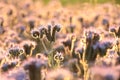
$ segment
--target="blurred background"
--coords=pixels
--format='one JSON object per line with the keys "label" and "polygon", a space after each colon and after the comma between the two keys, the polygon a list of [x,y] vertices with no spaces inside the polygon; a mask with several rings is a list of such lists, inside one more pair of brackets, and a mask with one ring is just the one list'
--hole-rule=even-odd
{"label": "blurred background", "polygon": [[[120,4],[120,0],[40,0],[42,1],[46,4],[47,4],[52,1],[60,1],[62,5],[74,4],[78,4],[79,2],[79,4],[84,3],[89,3],[94,4],[101,3],[99,4],[104,3],[111,3]],[[33,0],[36,1],[41,1],[39,0]]]}

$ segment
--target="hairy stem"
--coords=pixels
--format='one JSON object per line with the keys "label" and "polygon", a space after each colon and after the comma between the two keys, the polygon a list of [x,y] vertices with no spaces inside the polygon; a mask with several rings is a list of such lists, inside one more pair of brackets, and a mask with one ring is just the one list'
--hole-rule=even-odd
{"label": "hairy stem", "polygon": [[43,39],[40,39],[41,42],[46,53],[48,52],[48,51],[44,42],[43,43]]}

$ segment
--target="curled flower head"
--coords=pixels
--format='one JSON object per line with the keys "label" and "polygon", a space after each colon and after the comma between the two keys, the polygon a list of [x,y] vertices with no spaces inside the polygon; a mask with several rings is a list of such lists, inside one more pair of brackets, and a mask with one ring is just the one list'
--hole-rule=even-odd
{"label": "curled flower head", "polygon": [[31,34],[34,39],[38,39],[40,37],[40,33],[39,30],[33,30],[32,29]]}
{"label": "curled flower head", "polygon": [[100,35],[96,33],[94,33],[93,41],[94,39],[94,41],[98,41],[100,39]]}
{"label": "curled flower head", "polygon": [[58,32],[59,32],[61,28],[60,25],[55,25],[53,29],[57,31]]}
{"label": "curled flower head", "polygon": [[92,39],[93,37],[93,32],[89,31],[85,33],[86,39],[86,41],[88,41]]}
{"label": "curled flower head", "polygon": [[116,37],[118,37],[119,39],[120,35],[120,26],[116,28],[115,27],[111,27],[110,30],[110,32],[114,33]]}
{"label": "curled flower head", "polygon": [[113,26],[111,29],[110,27],[110,32],[116,32],[116,30]]}
{"label": "curled flower head", "polygon": [[96,32],[92,31],[88,31],[85,33],[86,41],[86,42],[91,43],[91,42],[95,43],[100,40],[100,35]]}
{"label": "curled flower head", "polygon": [[61,46],[55,46],[55,50],[59,52],[63,52],[64,54],[65,50],[63,45],[59,45]]}
{"label": "curled flower head", "polygon": [[4,72],[9,70],[10,69],[14,68],[16,66],[18,62],[15,60],[16,61],[12,61],[6,62],[0,66],[0,69]]}
{"label": "curled flower head", "polygon": [[9,65],[10,64],[6,63],[2,65],[1,68],[2,71],[8,71]]}
{"label": "curled flower head", "polygon": [[49,28],[45,31],[47,39],[51,42],[54,42],[55,41],[55,37],[56,31],[59,32],[61,28],[60,25],[57,25],[53,26],[53,29],[51,25],[46,26]]}
{"label": "curled flower head", "polygon": [[23,47],[25,51],[26,55],[30,54],[32,49],[34,49],[34,45],[30,44],[31,45],[27,44],[24,44]]}
{"label": "curled flower head", "polygon": [[43,36],[46,32],[46,27],[45,29],[42,25],[39,29],[40,33],[40,38],[43,38]]}
{"label": "curled flower head", "polygon": [[20,34],[22,34],[26,29],[24,25],[19,25],[17,29],[18,29]]}
{"label": "curled flower head", "polygon": [[15,67],[18,63],[17,61],[13,61],[9,63],[9,67],[10,69]]}
{"label": "curled flower head", "polygon": [[30,29],[33,29],[35,25],[35,21],[34,20],[30,20],[28,23],[30,27]]}
{"label": "curled flower head", "polygon": [[33,49],[35,49],[36,43],[32,41],[28,40],[24,41],[21,43],[21,44],[23,48],[26,55],[28,55],[32,54]]}
{"label": "curled flower head", "polygon": [[109,20],[107,19],[103,19],[102,22],[102,26],[103,24],[105,26],[105,30],[108,30],[109,28]]}
{"label": "curled flower head", "polygon": [[63,54],[58,52],[54,55],[54,60],[57,61],[63,61],[64,59]]}
{"label": "curled flower head", "polygon": [[67,48],[71,49],[71,40],[69,39],[67,40],[62,42],[62,43],[65,47],[69,47]]}
{"label": "curled flower head", "polygon": [[102,22],[103,25],[105,25],[109,24],[109,21],[107,19],[103,19]]}
{"label": "curled flower head", "polygon": [[10,48],[9,50],[9,54],[13,57],[18,57],[19,55],[24,53],[24,50],[20,48],[16,47],[14,48]]}

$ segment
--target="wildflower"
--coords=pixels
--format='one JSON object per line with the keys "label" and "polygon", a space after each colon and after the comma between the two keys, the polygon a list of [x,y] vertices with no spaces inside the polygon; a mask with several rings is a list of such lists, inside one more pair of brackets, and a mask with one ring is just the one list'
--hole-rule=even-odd
{"label": "wildflower", "polygon": [[39,39],[40,38],[40,34],[39,30],[33,30],[32,29],[31,34],[34,39]]}
{"label": "wildflower", "polygon": [[19,55],[24,53],[24,50],[20,48],[16,47],[14,48],[10,48],[9,51],[9,55],[13,57],[14,59],[14,57],[18,57]]}
{"label": "wildflower", "polygon": [[113,27],[110,28],[110,32],[112,32],[116,35],[115,36],[119,38],[120,36],[120,25],[117,29]]}
{"label": "wildflower", "polygon": [[52,36],[52,41],[54,42],[55,41],[55,37],[56,31],[59,32],[61,28],[60,25],[56,25],[53,27]]}
{"label": "wildflower", "polygon": [[60,61],[59,62],[64,60],[63,54],[58,52],[54,55],[54,60],[56,61]]}
{"label": "wildflower", "polygon": [[1,66],[2,71],[8,71],[9,65],[10,64],[6,63]]}
{"label": "wildflower", "polygon": [[104,20],[103,18],[102,23],[105,27],[105,30],[108,30],[109,28],[109,20],[105,19]]}
{"label": "wildflower", "polygon": [[26,55],[32,55],[32,52],[35,47],[35,44],[31,43],[27,44],[26,42],[23,46],[24,50]]}
{"label": "wildflower", "polygon": [[29,79],[32,80],[42,80],[42,72],[41,74],[42,70],[42,69],[47,68],[47,64],[44,60],[40,59],[32,58],[33,59],[29,59],[29,63],[28,61],[23,65],[24,69],[24,70],[28,70],[29,72]]}
{"label": "wildflower", "polygon": [[72,15],[69,19],[69,26],[68,27],[70,28],[67,28],[67,32],[73,33],[76,26],[74,24],[73,26],[72,19]]}
{"label": "wildflower", "polygon": [[35,21],[34,20],[30,20],[28,23],[30,28],[31,31],[35,26]]}
{"label": "wildflower", "polygon": [[45,35],[46,30],[47,29],[42,26],[39,27],[40,34],[40,38],[43,38],[44,33]]}
{"label": "wildflower", "polygon": [[71,40],[69,39],[67,40],[62,42],[64,46],[69,48],[70,51],[71,47]]}

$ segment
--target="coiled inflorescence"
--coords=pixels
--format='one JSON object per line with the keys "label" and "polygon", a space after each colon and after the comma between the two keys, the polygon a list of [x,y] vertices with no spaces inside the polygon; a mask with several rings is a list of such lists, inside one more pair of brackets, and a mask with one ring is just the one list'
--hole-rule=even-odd
{"label": "coiled inflorescence", "polygon": [[21,48],[16,47],[14,48],[10,48],[9,51],[9,55],[13,57],[14,58],[19,56],[19,55],[24,53],[24,50]]}
{"label": "coiled inflorescence", "polygon": [[54,55],[54,60],[56,61],[60,61],[59,62],[64,60],[63,54],[58,52]]}
{"label": "coiled inflorescence", "polygon": [[31,33],[32,37],[36,39],[37,39],[43,38],[44,34],[48,40],[48,41],[53,42],[55,41],[55,36],[56,32],[59,32],[61,28],[60,27],[59,25],[55,25],[52,29],[52,27],[53,26],[49,25],[48,24],[47,29],[45,27],[41,26],[37,29],[36,30],[32,30]]}

